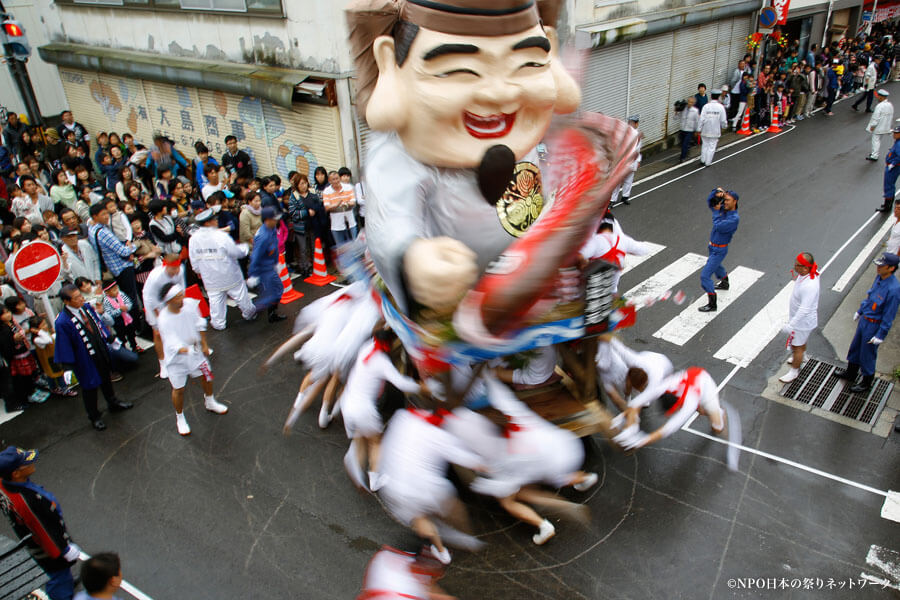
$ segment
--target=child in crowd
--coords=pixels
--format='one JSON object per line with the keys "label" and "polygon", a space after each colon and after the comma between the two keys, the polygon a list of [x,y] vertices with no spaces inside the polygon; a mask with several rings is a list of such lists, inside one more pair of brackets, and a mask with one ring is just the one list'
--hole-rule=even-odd
{"label": "child in crowd", "polygon": [[132,300],[120,290],[115,279],[103,279],[103,319],[112,324],[117,336],[121,340],[127,340],[131,351],[139,354],[144,352],[136,343],[136,328],[134,319],[129,312],[133,306]]}
{"label": "child in crowd", "polygon": [[[47,320],[42,317],[37,316],[30,319],[31,340],[35,350],[35,354],[43,372],[50,384],[50,393],[57,395],[71,397],[77,396],[77,392],[67,383],[66,374],[62,367],[53,361],[56,335],[50,331]],[[67,375],[71,378],[71,373]]]}

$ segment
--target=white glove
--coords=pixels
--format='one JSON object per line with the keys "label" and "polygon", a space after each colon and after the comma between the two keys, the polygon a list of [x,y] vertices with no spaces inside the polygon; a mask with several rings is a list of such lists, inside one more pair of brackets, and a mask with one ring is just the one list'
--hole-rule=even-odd
{"label": "white glove", "polygon": [[246,281],[248,288],[254,288],[257,286],[259,282],[259,278],[254,276],[250,276]]}
{"label": "white glove", "polygon": [[881,344],[882,342],[883,344],[883,339],[881,339],[875,336],[874,336],[867,342],[870,344],[876,345],[876,346]]}
{"label": "white glove", "polygon": [[854,321],[856,321],[859,319],[860,315],[860,313],[859,312],[855,312],[853,318]]}
{"label": "white glove", "polygon": [[74,543],[70,543],[67,547],[63,555],[66,561],[71,562],[77,561],[80,555],[81,551],[80,547]]}
{"label": "white glove", "polygon": [[250,246],[246,243],[239,243],[241,244],[237,244],[237,246],[242,252],[244,256],[248,255],[250,251]]}

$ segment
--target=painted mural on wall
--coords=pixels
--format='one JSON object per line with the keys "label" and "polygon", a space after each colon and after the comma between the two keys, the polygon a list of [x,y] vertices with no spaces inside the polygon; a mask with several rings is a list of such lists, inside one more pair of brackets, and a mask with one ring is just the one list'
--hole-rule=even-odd
{"label": "painted mural on wall", "polygon": [[312,179],[315,168],[321,165],[331,170],[342,166],[336,109],[315,105],[304,105],[301,113],[287,110],[251,96],[241,97],[221,92],[158,83],[65,69],[59,69],[69,103],[79,120],[94,134],[100,131],[131,132],[140,143],[149,145],[157,132],[170,137],[187,158],[195,157],[193,146],[196,141],[203,141],[218,160],[225,151],[224,137],[232,134],[238,139],[240,147],[249,153],[261,175],[277,173],[285,180],[292,169],[307,174]]}

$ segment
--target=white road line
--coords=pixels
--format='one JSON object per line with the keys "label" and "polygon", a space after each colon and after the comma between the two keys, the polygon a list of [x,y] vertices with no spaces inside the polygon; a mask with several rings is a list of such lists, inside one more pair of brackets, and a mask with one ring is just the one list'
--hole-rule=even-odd
{"label": "white road line", "polygon": [[[698,156],[653,174],[634,182],[633,185],[636,186],[652,180],[656,178],[674,171],[681,168],[700,161]],[[767,132],[764,130],[751,135],[717,148],[717,152],[721,152],[730,148],[744,143],[756,137],[767,135]],[[796,126],[786,126],[785,129],[792,129]]]}
{"label": "white road line", "polygon": [[[712,164],[717,164],[755,147],[768,142],[793,131],[793,126],[780,133],[758,142],[720,159],[714,160]],[[688,172],[643,192],[637,194],[633,194],[630,198],[632,201],[639,197],[650,193],[695,173],[702,171],[703,167]]]}
{"label": "white road line", "polygon": [[759,353],[777,336],[788,320],[789,299],[795,283],[791,281],[784,287],[748,322],[723,346],[714,354],[714,358],[726,361],[734,365],[744,367],[748,366]]}
{"label": "white road line", "polygon": [[873,221],[881,214],[879,213],[875,213],[861,225],[844,243],[832,256],[825,264],[824,266],[819,269],[820,273],[824,272],[853,240]]}
{"label": "white road line", "polygon": [[653,334],[654,337],[665,340],[680,346],[687,342],[711,321],[719,315],[762,276],[763,272],[744,267],[738,267],[728,274],[731,287],[729,291],[718,294],[718,310],[713,312],[699,312],[699,308],[707,302],[707,298],[704,294],[674,318]]}
{"label": "white road line", "polygon": [[887,492],[834,475],[785,458],[742,445],[733,443],[711,435],[687,427],[682,429],[693,434],[731,447],[794,467],[801,470],[827,478],[874,494],[887,497],[889,492]]}
{"label": "white road line", "polygon": [[897,522],[900,522],[900,492],[893,491],[889,491],[881,511],[881,517],[890,520]]}
{"label": "white road line", "polygon": [[859,575],[868,581],[872,584],[879,585],[884,589],[889,587],[896,590],[900,590],[900,554],[896,551],[876,545],[871,545],[866,557],[866,563],[870,566],[881,571],[880,575],[884,575],[887,577],[879,577],[863,572]]}
{"label": "white road line", "polygon": [[639,256],[628,254],[625,255],[623,269],[621,274],[623,275],[651,258],[666,248],[666,246],[650,242],[642,242],[651,249],[646,255]]}
{"label": "white road line", "polygon": [[[123,579],[120,588],[138,600],[153,600],[153,598],[138,589]],[[85,561],[92,557],[89,555],[82,551],[79,555],[79,560]]]}
{"label": "white road line", "polygon": [[683,256],[625,293],[624,297],[636,304],[638,309],[643,307],[643,298],[657,298],[664,292],[701,268],[706,263],[706,257],[693,253],[688,253]]}
{"label": "white road line", "polygon": [[872,238],[871,238],[840,277],[831,289],[839,293],[843,292],[861,266],[866,262],[877,245],[880,244],[884,236],[894,223],[893,219],[887,219]]}
{"label": "white road line", "polygon": [[16,276],[20,279],[27,279],[44,271],[54,267],[60,263],[56,256],[50,256],[35,263],[19,269],[15,269]]}

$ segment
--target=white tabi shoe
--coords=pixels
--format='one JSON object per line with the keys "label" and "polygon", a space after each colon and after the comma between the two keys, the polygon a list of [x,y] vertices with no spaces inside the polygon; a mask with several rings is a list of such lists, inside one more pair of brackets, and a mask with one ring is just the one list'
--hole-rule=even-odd
{"label": "white tabi shoe", "polygon": [[779,378],[779,381],[786,383],[789,383],[793,381],[798,377],[799,373],[799,369],[791,368],[787,373]]}
{"label": "white tabi shoe", "polygon": [[205,397],[205,408],[209,411],[221,415],[228,413],[228,407],[225,405],[215,400],[214,396]]}
{"label": "white tabi shoe", "polygon": [[443,552],[439,552],[436,547],[433,543],[430,547],[430,551],[434,556],[440,562],[444,565],[449,565],[452,559],[448,548],[444,548]]}
{"label": "white tabi shoe", "polygon": [[176,422],[178,433],[183,436],[187,436],[191,433],[191,429],[186,420],[183,413],[176,413]]}
{"label": "white tabi shoe", "polygon": [[555,535],[555,528],[552,523],[545,519],[541,524],[538,533],[533,535],[533,542],[537,545],[542,545]]}
{"label": "white tabi shoe", "polygon": [[332,417],[329,410],[328,410],[323,402],[319,415],[318,420],[318,424],[321,429],[326,429],[330,424],[332,420]]}
{"label": "white tabi shoe", "polygon": [[582,492],[586,491],[595,485],[599,479],[596,473],[590,472],[592,473],[587,473],[587,477],[581,482],[574,484],[573,487],[576,491]]}
{"label": "white tabi shoe", "polygon": [[356,442],[353,441],[343,459],[345,469],[352,482],[356,487],[364,490],[367,489],[363,470],[356,457],[355,446]]}

